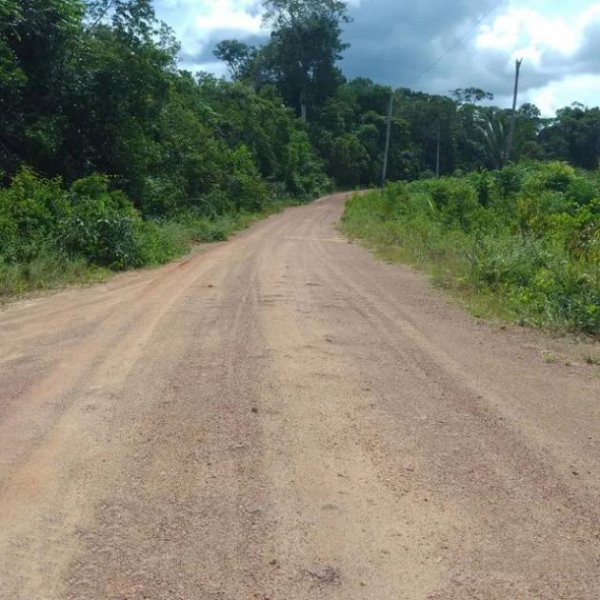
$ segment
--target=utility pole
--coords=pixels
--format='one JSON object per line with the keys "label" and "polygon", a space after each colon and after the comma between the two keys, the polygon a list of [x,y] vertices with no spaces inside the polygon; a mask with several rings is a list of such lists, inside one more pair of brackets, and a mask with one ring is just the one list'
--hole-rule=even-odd
{"label": "utility pole", "polygon": [[506,151],[506,162],[510,162],[513,147],[513,143],[516,123],[517,109],[519,87],[520,71],[523,59],[516,59],[516,74],[515,79],[513,103],[509,134]]}
{"label": "utility pole", "polygon": [[441,124],[438,118],[437,127],[437,139],[436,162],[436,178],[440,178],[440,168],[441,146]]}
{"label": "utility pole", "polygon": [[301,119],[302,123],[306,123],[307,121],[307,111],[306,96],[305,91],[303,88],[300,95]]}
{"label": "utility pole", "polygon": [[384,187],[387,179],[387,175],[389,160],[389,155],[391,135],[392,120],[393,116],[394,102],[394,92],[392,88],[389,102],[387,119],[386,136],[386,140],[385,147],[383,168],[382,177],[382,187]]}

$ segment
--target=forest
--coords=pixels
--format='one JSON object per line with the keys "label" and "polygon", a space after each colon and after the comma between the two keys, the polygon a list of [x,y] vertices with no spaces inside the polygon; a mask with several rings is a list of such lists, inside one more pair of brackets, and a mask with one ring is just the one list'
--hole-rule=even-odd
{"label": "forest", "polygon": [[[227,65],[229,78],[189,72],[179,68],[179,44],[172,30],[157,18],[151,0],[4,0],[0,3],[0,296],[105,276],[107,271],[162,263],[184,253],[191,242],[221,240],[260,216],[277,210],[285,204],[306,202],[329,190],[362,188],[380,185],[390,96],[394,96],[388,178],[390,181],[427,181],[436,177],[487,177],[511,164],[562,161],[575,169],[597,171],[600,154],[600,109],[574,104],[545,119],[533,104],[522,104],[517,113],[514,147],[508,150],[506,142],[511,111],[493,105],[493,95],[476,87],[448,91],[447,95],[432,95],[408,89],[392,89],[365,78],[346,80],[340,65],[346,48],[342,31],[348,19],[347,4],[339,0],[264,0],[265,30],[271,32],[262,46],[252,47],[238,40],[222,40],[214,54]],[[599,198],[598,187],[586,193],[584,204],[597,216],[589,197]]]}

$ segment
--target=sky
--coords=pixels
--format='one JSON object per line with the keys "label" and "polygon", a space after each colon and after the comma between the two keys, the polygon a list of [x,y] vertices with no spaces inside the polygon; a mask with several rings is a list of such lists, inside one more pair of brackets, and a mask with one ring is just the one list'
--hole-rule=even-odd
{"label": "sky", "polygon": [[[452,89],[475,86],[493,93],[497,105],[510,106],[516,58],[523,58],[520,102],[534,102],[546,116],[576,101],[588,106],[600,105],[600,0],[384,0],[349,0],[348,5],[352,23],[344,26],[344,40],[351,45],[340,65],[346,77],[367,77],[379,83],[416,89],[432,93],[446,94]],[[216,61],[212,53],[218,40],[234,38],[258,44],[269,34],[263,27],[259,0],[154,0],[158,16],[173,28],[182,44],[181,67],[193,71],[202,70],[225,76],[224,66]]]}

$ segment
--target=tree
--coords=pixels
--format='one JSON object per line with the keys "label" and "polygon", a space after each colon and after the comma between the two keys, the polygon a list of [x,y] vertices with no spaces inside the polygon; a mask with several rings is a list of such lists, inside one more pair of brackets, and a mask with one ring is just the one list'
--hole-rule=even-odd
{"label": "tree", "polygon": [[330,173],[341,186],[345,188],[352,188],[360,184],[363,179],[363,175],[368,168],[370,158],[367,151],[357,136],[348,133],[334,140],[330,160]]}
{"label": "tree", "polygon": [[5,3],[0,4],[0,180],[2,179],[5,169],[11,171],[18,161],[16,154],[18,150],[15,145],[22,133],[22,115],[20,98],[27,78],[20,66],[15,51],[14,41],[18,36],[17,29],[22,17],[21,7],[17,0],[9,0]]}
{"label": "tree", "polygon": [[332,18],[339,22],[341,21],[348,22],[348,18],[346,15],[347,7],[346,2],[339,0],[263,0],[263,6],[265,9],[265,22],[275,26],[277,28],[289,26],[307,19],[311,17],[319,16],[328,18]]}
{"label": "tree", "polygon": [[270,41],[264,51],[267,67],[285,102],[296,110],[297,114],[306,120],[309,110],[322,105],[325,100],[333,95],[343,81],[342,74],[336,64],[342,57],[342,52],[349,46],[341,41],[341,24],[349,20],[346,14],[346,3],[338,0],[264,0],[263,5],[265,9],[265,23],[273,28]]}
{"label": "tree", "polygon": [[476,128],[479,133],[481,141],[482,158],[485,166],[494,169],[499,169],[505,166],[507,159],[507,155],[506,144],[508,132],[507,123],[507,112],[495,109],[480,112]]}
{"label": "tree", "polygon": [[87,13],[91,31],[101,24],[111,23],[113,29],[122,36],[126,36],[139,42],[149,42],[154,34],[161,25],[157,20],[152,4],[152,0],[87,0]]}
{"label": "tree", "polygon": [[516,124],[514,142],[513,155],[516,160],[522,157],[526,157],[534,159],[539,159],[543,158],[543,149],[538,141],[539,134],[542,127],[543,122],[540,111],[537,106],[531,103],[525,103],[519,109],[516,116]]}
{"label": "tree", "polygon": [[[339,87],[335,94],[316,110],[310,125],[310,132],[313,143],[325,161],[325,168],[328,175],[335,178],[343,187],[352,187],[356,185],[370,185],[379,180],[382,166],[386,121],[385,116],[391,91],[389,87],[376,84],[366,78],[358,78]],[[398,143],[402,143],[403,138],[398,138]]]}
{"label": "tree", "polygon": [[458,104],[475,104],[486,100],[490,101],[494,99],[494,94],[475,87],[471,87],[467,88],[458,88],[450,91],[451,96],[453,97]]}
{"label": "tree", "polygon": [[411,153],[414,157],[418,157],[421,171],[435,172],[437,164],[438,136],[440,144],[440,170],[442,174],[452,172],[457,166],[458,161],[456,144],[457,134],[459,126],[456,103],[444,96],[432,95],[405,89],[398,91],[398,100],[395,104],[397,113],[408,124]]}
{"label": "tree", "polygon": [[62,121],[60,115],[65,99],[65,87],[70,75],[68,58],[77,44],[84,7],[80,0],[9,0],[0,6],[0,125],[0,169],[12,174],[22,161],[40,164],[43,169],[50,169],[54,154],[61,142]]}
{"label": "tree", "polygon": [[589,169],[598,168],[600,159],[600,108],[588,108],[578,103],[574,103],[570,106],[559,110],[555,119],[542,128],[540,134],[540,142],[548,158],[566,160],[577,166]]}
{"label": "tree", "polygon": [[217,44],[214,54],[219,60],[223,61],[227,65],[231,78],[235,81],[239,81],[245,78],[248,74],[251,66],[256,57],[257,53],[256,48],[237,40],[224,40]]}

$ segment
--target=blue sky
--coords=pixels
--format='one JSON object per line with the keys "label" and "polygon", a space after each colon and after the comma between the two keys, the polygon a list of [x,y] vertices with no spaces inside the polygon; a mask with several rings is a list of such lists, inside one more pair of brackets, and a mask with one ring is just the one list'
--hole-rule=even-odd
{"label": "blue sky", "polygon": [[[524,57],[521,101],[534,101],[546,115],[577,100],[592,107],[600,104],[600,1],[578,0],[503,0],[354,0],[348,2],[353,22],[345,28],[344,38],[351,45],[341,66],[347,77],[363,76],[393,86],[408,86],[430,92],[443,93],[458,87],[478,86],[494,93],[498,104],[509,104],[515,58]],[[259,3],[255,0],[154,0],[158,16],[172,27],[182,43],[181,63],[184,68],[224,74],[223,66],[215,62],[212,51],[216,42],[226,38],[234,38],[257,42],[269,33],[263,29]],[[446,57],[423,75],[422,73],[442,56]],[[483,23],[476,25],[486,13],[490,13]]]}

